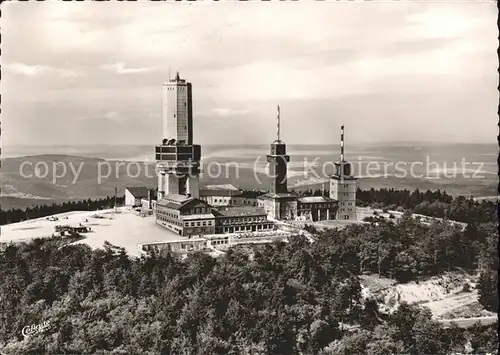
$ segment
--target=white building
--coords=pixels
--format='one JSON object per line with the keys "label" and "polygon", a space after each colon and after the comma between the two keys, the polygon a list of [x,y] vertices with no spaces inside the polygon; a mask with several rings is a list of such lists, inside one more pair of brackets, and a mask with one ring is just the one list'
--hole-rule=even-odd
{"label": "white building", "polygon": [[256,197],[259,194],[251,192],[243,192],[231,184],[224,184],[222,185],[208,185],[201,189],[199,198],[214,207],[229,206],[256,206],[258,205]]}
{"label": "white building", "polygon": [[176,77],[170,80],[163,85],[163,103],[162,107],[163,125],[163,138],[168,139],[172,139],[181,144],[192,145],[192,89],[191,84],[180,78],[178,71]]}
{"label": "white building", "polygon": [[162,144],[155,146],[156,166],[158,174],[158,201],[170,194],[187,195],[194,197],[199,197],[199,182],[201,149],[200,145],[193,145],[193,119],[192,96],[192,85],[185,80],[180,78],[178,74],[163,85],[162,100]]}

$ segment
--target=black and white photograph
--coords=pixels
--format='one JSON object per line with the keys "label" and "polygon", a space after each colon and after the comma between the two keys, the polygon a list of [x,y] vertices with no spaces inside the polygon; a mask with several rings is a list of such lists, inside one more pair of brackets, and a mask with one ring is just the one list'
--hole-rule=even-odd
{"label": "black and white photograph", "polygon": [[499,146],[499,38],[497,2],[476,0],[270,1],[6,1],[1,3],[0,205],[0,355],[218,355],[419,355],[498,354]]}

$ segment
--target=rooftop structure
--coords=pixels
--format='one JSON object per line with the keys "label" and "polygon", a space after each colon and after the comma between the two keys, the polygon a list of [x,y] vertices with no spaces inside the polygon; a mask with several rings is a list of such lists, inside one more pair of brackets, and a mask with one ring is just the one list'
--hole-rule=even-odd
{"label": "rooftop structure", "polygon": [[155,191],[148,188],[149,187],[142,186],[140,187],[125,187],[125,205],[130,206],[137,206],[141,205],[142,199],[147,199],[150,206],[150,202],[155,196]]}
{"label": "rooftop structure", "polygon": [[337,201],[333,199],[325,196],[308,196],[306,197],[302,197],[298,198],[298,201],[301,203],[322,203],[331,202],[335,202]]}
{"label": "rooftop structure", "polygon": [[239,216],[254,216],[267,215],[264,209],[260,207],[242,206],[232,207],[218,208],[213,210],[214,215],[216,216],[234,217]]}
{"label": "rooftop structure", "polygon": [[212,207],[203,201],[196,198],[183,195],[175,194],[169,194],[157,202],[157,206],[163,206],[169,208],[169,209],[180,210],[189,205],[190,206],[194,204],[200,205],[201,204],[208,208]]}
{"label": "rooftop structure", "polygon": [[205,186],[204,190],[210,191],[217,190],[237,191],[239,191],[239,189],[231,184],[221,184],[219,185],[209,185]]}
{"label": "rooftop structure", "polygon": [[165,201],[173,203],[182,204],[188,201],[193,200],[193,198],[189,196],[177,194],[168,194],[170,195],[166,195],[163,199]]}
{"label": "rooftop structure", "polygon": [[240,192],[237,188],[236,190],[230,189],[208,189],[204,188],[206,189],[200,189],[200,197],[219,196],[221,197],[225,196],[229,197],[230,196],[235,196],[240,194]]}

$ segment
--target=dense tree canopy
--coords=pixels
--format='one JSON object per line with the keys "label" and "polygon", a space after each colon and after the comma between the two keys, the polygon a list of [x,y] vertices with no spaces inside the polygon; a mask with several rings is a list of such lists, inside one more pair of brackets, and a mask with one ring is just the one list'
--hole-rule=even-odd
{"label": "dense tree canopy", "polygon": [[[310,243],[301,237],[293,237],[290,242],[265,245],[255,248],[251,257],[241,250],[231,250],[223,257],[216,259],[204,254],[192,254],[184,261],[169,252],[131,260],[122,249],[106,243],[103,250],[92,250],[86,245],[62,245],[63,239],[38,239],[26,244],[8,244],[0,255],[0,350],[3,341],[9,343],[4,349],[7,353],[42,354],[120,353],[125,354],[405,354],[442,353],[459,347],[448,332],[431,319],[427,311],[404,304],[391,316],[381,314],[374,300],[362,300],[356,261],[355,241],[338,231],[338,244],[322,238],[316,243]],[[38,324],[49,320],[51,329],[23,340],[20,330],[27,325]],[[377,264],[366,263],[372,268],[378,268]],[[353,330],[360,323],[363,329]]]}

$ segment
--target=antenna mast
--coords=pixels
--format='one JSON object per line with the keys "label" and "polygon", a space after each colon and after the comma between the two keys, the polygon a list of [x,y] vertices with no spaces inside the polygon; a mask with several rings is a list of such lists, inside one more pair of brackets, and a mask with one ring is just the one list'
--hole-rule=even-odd
{"label": "antenna mast", "polygon": [[117,213],[117,188],[115,184],[114,190],[115,194],[114,195],[114,212]]}
{"label": "antenna mast", "polygon": [[344,162],[344,125],[342,125],[341,128],[341,143],[340,141],[341,149],[341,162]]}
{"label": "antenna mast", "polygon": [[277,105],[277,140],[280,141],[280,107],[281,106]]}

